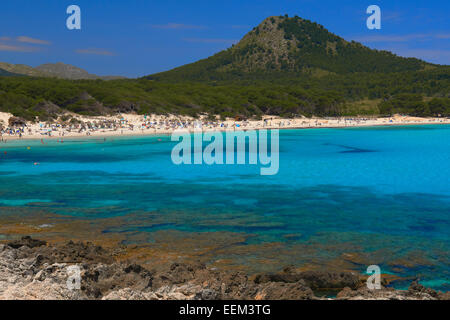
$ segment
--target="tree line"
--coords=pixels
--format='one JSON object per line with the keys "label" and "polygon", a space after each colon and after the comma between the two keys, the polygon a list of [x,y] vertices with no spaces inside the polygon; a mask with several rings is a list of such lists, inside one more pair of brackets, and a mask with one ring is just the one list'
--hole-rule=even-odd
{"label": "tree line", "polygon": [[[0,77],[0,111],[8,112],[28,120],[48,120],[57,118],[66,111],[87,115],[103,115],[121,112],[135,112],[141,114],[178,114],[196,116],[202,114],[219,115],[223,118],[240,116],[257,118],[264,114],[286,117],[305,116],[336,116],[377,114],[387,116],[396,113],[424,116],[450,116],[450,67],[441,67],[423,71],[412,71],[393,73],[355,73],[343,75],[334,74],[318,77],[313,75],[299,77],[294,73],[273,74],[269,77],[259,74],[251,74],[238,80],[234,79],[203,82],[197,81],[157,81],[146,78],[105,81],[101,80],[66,80],[51,78],[13,77]],[[358,101],[368,101],[374,106],[370,111],[356,107]]]}

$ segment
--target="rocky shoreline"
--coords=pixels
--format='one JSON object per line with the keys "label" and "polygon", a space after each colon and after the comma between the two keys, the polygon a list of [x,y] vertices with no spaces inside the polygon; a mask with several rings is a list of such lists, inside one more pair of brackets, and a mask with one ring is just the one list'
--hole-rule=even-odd
{"label": "rocky shoreline", "polygon": [[[351,300],[450,300],[450,292],[438,292],[424,287],[417,282],[413,282],[408,290],[398,290],[383,287],[379,290],[368,290],[363,276],[349,272],[326,272],[312,271],[298,272],[292,267],[285,268],[282,272],[274,274],[258,274],[251,277],[242,272],[222,271],[208,267],[200,263],[172,263],[162,268],[150,270],[132,262],[117,261],[114,250],[102,248],[91,243],[75,243],[71,241],[63,244],[53,244],[23,236],[21,240],[11,241],[0,245],[0,300],[165,300],[226,300],[230,299],[261,300],[311,300],[326,299]],[[70,290],[67,281],[69,277],[68,270],[69,266],[78,266],[80,271],[80,288]],[[330,294],[336,297],[327,298]]]}

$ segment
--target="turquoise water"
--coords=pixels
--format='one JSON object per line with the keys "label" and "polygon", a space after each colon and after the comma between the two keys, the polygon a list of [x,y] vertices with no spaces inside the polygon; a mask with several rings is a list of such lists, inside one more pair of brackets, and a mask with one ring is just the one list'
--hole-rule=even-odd
{"label": "turquoise water", "polygon": [[[19,141],[0,144],[0,212],[8,214],[21,207],[76,217],[90,218],[140,215],[139,222],[107,227],[104,232],[140,232],[150,240],[153,232],[160,230],[178,230],[186,233],[220,231],[252,235],[242,245],[282,243],[286,248],[274,257],[280,269],[288,263],[329,263],[349,252],[358,252],[362,257],[347,263],[362,273],[369,264],[378,264],[385,272],[406,277],[420,276],[421,281],[437,289],[448,290],[450,281],[450,126],[421,126],[288,130],[280,131],[280,170],[276,176],[261,176],[259,165],[173,165],[170,156],[174,144],[168,136],[150,137],[91,139],[76,138],[60,143],[48,140],[43,146],[40,141]],[[236,258],[243,263],[255,263],[256,253]]]}

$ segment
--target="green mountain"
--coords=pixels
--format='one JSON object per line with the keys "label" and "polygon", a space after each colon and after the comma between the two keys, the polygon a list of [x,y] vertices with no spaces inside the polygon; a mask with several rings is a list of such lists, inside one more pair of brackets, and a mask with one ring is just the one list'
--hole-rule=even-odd
{"label": "green mountain", "polygon": [[281,17],[269,17],[247,34],[243,38],[239,43],[206,59],[165,72],[156,74],[149,77],[150,79],[175,81],[184,80],[226,80],[249,77],[294,77],[300,75],[309,75],[318,76],[330,74],[345,74],[358,72],[385,73],[422,70],[426,68],[432,68],[432,65],[415,58],[403,58],[389,52],[374,50],[354,41],[349,42],[329,31],[319,24],[297,17],[279,16]]}
{"label": "green mountain", "polygon": [[18,65],[8,63],[0,62],[0,68],[10,73],[29,76],[34,77],[54,77],[62,79],[77,80],[94,80],[98,79],[109,80],[124,78],[123,77],[111,76],[99,76],[92,74],[88,73],[87,71],[72,65],[61,63],[48,64],[44,64],[34,68],[33,67],[21,64],[16,64]]}

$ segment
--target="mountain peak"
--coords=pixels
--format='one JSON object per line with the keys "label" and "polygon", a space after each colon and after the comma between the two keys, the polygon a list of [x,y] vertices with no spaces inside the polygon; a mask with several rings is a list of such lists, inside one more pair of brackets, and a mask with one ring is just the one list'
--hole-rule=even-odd
{"label": "mountain peak", "polygon": [[288,59],[290,47],[289,42],[285,37],[284,31],[279,26],[283,19],[279,17],[269,17],[242,38],[243,39],[231,49],[237,58],[236,63],[241,65],[243,69],[249,72],[263,69],[281,69],[281,65],[285,63],[289,64],[289,59]]}
{"label": "mountain peak", "polygon": [[[337,49],[343,49],[350,44],[344,39],[333,34],[327,30],[321,25],[296,16],[291,18],[287,16],[273,16],[267,18],[259,25],[246,35],[236,47],[236,49],[245,51],[250,50],[251,54],[246,56],[251,59],[247,60],[248,65],[264,70],[275,70],[279,71],[283,70],[299,72],[314,68],[324,69],[333,72],[340,72],[331,66],[316,65],[318,61],[313,61],[320,57],[324,60],[333,60],[334,56],[339,54]],[[312,60],[311,56],[316,56]]]}
{"label": "mountain peak", "polygon": [[350,42],[332,33],[320,24],[296,16],[291,18],[287,16],[272,16],[265,19],[242,38],[240,42],[228,49],[220,52],[209,58],[153,76],[150,78],[172,80],[186,77],[192,80],[212,80],[237,77],[244,77],[250,74],[271,74],[311,75],[335,73],[340,74],[358,72],[378,72],[383,73],[416,70],[422,69],[428,64],[420,60],[412,58],[403,58],[389,52],[374,50],[354,41]]}

